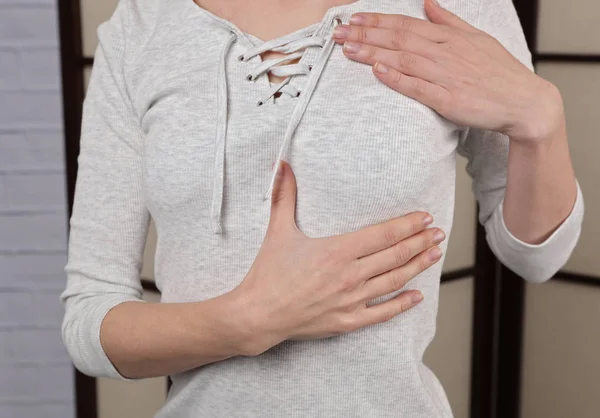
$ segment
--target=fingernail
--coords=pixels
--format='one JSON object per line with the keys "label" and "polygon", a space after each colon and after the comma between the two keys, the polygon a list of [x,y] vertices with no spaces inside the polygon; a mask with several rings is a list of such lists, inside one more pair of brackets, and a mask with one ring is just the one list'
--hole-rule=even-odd
{"label": "fingernail", "polygon": [[377,62],[374,67],[375,71],[381,74],[385,74],[388,72],[388,68],[384,65],[379,62]]}
{"label": "fingernail", "polygon": [[350,53],[356,53],[360,49],[360,45],[354,42],[353,42],[348,41],[344,43],[343,48],[345,52]]}
{"label": "fingernail", "polygon": [[423,218],[423,222],[424,226],[427,226],[433,222],[433,217],[431,215],[427,215]]}
{"label": "fingernail", "polygon": [[280,161],[277,168],[276,176],[280,178],[284,177],[283,176],[283,171],[284,173],[283,167],[283,163],[280,159]]}
{"label": "fingernail", "polygon": [[416,304],[420,302],[424,299],[423,295],[420,293],[416,293],[412,295],[411,302],[414,304]]}
{"label": "fingernail", "polygon": [[354,15],[350,18],[349,23],[357,25],[361,25],[365,23],[366,19],[364,16],[360,15]]}
{"label": "fingernail", "polygon": [[438,261],[442,254],[441,250],[437,247],[435,247],[429,251],[429,257],[431,261]]}
{"label": "fingernail", "polygon": [[443,241],[445,237],[445,233],[443,231],[439,230],[434,234],[434,241],[437,243],[439,243]]}
{"label": "fingernail", "polygon": [[342,25],[338,25],[334,30],[333,36],[338,39],[343,39],[347,38],[350,32],[350,28],[347,26]]}

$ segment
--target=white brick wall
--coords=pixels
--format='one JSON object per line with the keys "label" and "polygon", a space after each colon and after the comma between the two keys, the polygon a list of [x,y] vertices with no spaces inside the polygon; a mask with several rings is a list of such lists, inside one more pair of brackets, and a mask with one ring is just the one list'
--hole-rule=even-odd
{"label": "white brick wall", "polygon": [[72,368],[60,335],[60,324],[63,313],[58,297],[65,283],[64,266],[66,259],[66,209],[58,32],[55,0],[0,0],[0,418],[70,418],[74,416]]}

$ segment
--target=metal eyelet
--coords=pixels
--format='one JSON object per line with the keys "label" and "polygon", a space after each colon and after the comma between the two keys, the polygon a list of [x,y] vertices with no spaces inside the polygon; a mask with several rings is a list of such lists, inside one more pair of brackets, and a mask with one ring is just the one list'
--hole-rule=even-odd
{"label": "metal eyelet", "polygon": [[249,81],[253,81],[253,78],[251,74],[250,74],[248,75],[247,75],[246,79]]}
{"label": "metal eyelet", "polygon": [[313,67],[312,65],[308,65],[308,70],[311,71]]}
{"label": "metal eyelet", "polygon": [[242,54],[238,56],[238,60],[242,62],[245,62],[244,57],[244,55]]}
{"label": "metal eyelet", "polygon": [[301,92],[299,91],[298,91],[295,96],[295,97],[299,97]]}
{"label": "metal eyelet", "polygon": [[258,101],[257,104],[258,107],[262,106],[264,103],[262,101]]}
{"label": "metal eyelet", "polygon": [[333,21],[333,27],[335,27],[341,24],[342,24],[342,20],[338,17],[336,17]]}

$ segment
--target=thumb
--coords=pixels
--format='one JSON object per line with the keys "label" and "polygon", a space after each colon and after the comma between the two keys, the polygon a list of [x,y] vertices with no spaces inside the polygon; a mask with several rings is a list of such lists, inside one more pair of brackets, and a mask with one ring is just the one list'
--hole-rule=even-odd
{"label": "thumb", "polygon": [[289,164],[283,160],[278,160],[278,168],[275,179],[271,196],[271,211],[269,225],[279,230],[286,229],[298,230],[295,223],[295,212],[296,206],[297,186],[295,176]]}
{"label": "thumb", "polygon": [[425,11],[430,21],[437,24],[441,24],[460,29],[469,32],[475,32],[477,29],[456,15],[440,5],[437,0],[425,0]]}

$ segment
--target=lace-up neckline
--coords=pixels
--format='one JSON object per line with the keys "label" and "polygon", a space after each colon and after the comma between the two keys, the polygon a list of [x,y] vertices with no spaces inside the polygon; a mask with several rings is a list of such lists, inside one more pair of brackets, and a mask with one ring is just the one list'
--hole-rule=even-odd
{"label": "lace-up neckline", "polygon": [[[269,188],[263,196],[263,200],[270,199],[280,161],[304,113],[326,63],[335,45],[332,36],[333,28],[342,21],[338,18],[334,17],[320,24],[319,27],[329,21],[331,27],[325,36],[317,36],[318,28],[309,32],[302,30],[253,46],[237,57],[238,61],[253,65],[248,61],[264,52],[271,51],[288,54],[282,57],[264,60],[258,65],[249,68],[246,79],[251,82],[264,75],[268,77],[268,73],[285,78],[281,83],[274,85],[261,97],[257,98],[257,106],[263,106],[279,92],[298,99],[291,116],[272,172]],[[228,102],[226,63],[229,50],[238,39],[238,29],[223,21],[218,22],[229,30],[229,35],[221,50],[218,77],[218,97],[216,146],[215,150],[213,192],[211,210],[212,231],[216,234],[222,233],[221,221],[224,186],[224,174],[225,142],[227,134]],[[283,63],[302,57],[310,47],[322,49],[314,64],[310,65],[303,62],[288,64]],[[296,75],[306,75],[307,79],[302,89],[294,87],[290,82]],[[304,29],[312,29],[314,25]]]}
{"label": "lace-up neckline", "polygon": [[277,93],[279,92],[287,94],[292,97],[299,97],[300,90],[288,84],[293,75],[308,75],[313,66],[300,62],[293,64],[281,65],[282,63],[303,57],[303,52],[298,52],[299,50],[310,47],[323,47],[326,41],[324,37],[311,36],[302,38],[288,42],[280,46],[271,47],[268,42],[251,48],[237,58],[238,60],[246,62],[254,57],[267,51],[280,52],[288,55],[263,61],[248,74],[247,80],[252,81],[264,74],[269,72],[274,75],[287,78],[280,83],[273,86],[263,98],[256,103],[261,106]]}

